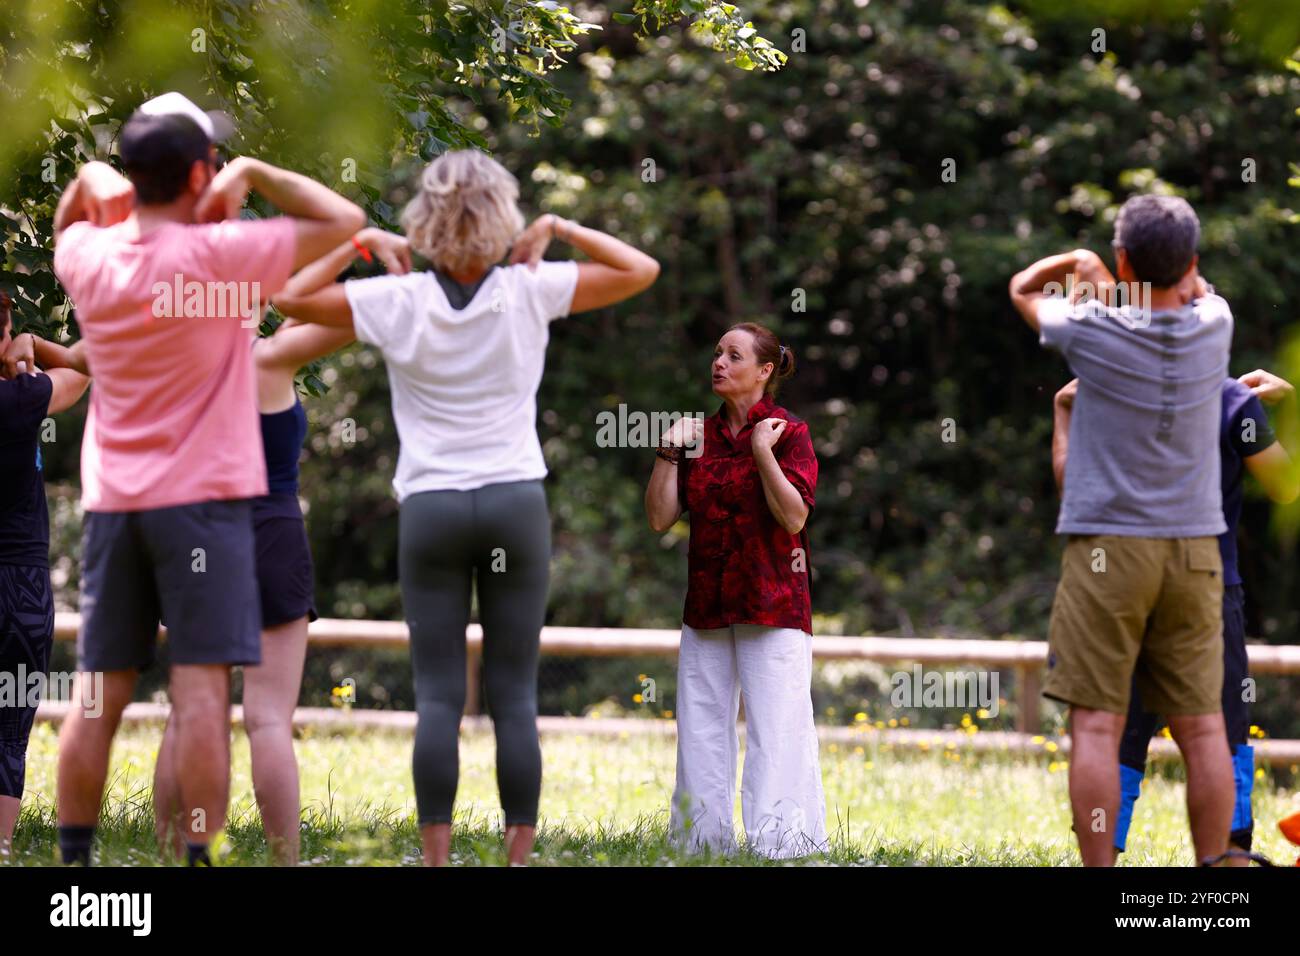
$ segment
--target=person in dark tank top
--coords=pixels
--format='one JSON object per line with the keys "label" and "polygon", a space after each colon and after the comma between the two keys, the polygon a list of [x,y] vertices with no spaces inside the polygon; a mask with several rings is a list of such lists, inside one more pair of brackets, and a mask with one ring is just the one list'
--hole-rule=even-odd
{"label": "person in dark tank top", "polygon": [[307,432],[307,414],[301,402],[295,395],[292,406],[282,410],[271,412],[262,411],[260,415],[262,440],[267,470],[268,494],[255,502],[255,515],[268,517],[273,515],[286,516],[300,515],[297,498],[298,492],[299,460]]}
{"label": "person in dark tank top", "polygon": [[[256,569],[262,613],[262,664],[244,668],[244,721],[250,744],[254,788],[269,846],[278,865],[294,865],[298,862],[300,809],[298,769],[293,746],[292,721],[300,693],[310,621],[316,619],[312,559],[299,498],[299,461],[308,431],[307,413],[296,391],[295,376],[302,367],[355,341],[353,331],[301,323],[288,318],[272,334],[253,343],[261,429],[269,493],[253,500]],[[301,270],[286,288],[308,281],[328,281],[343,271],[362,250],[376,253],[392,272],[410,271],[405,239],[367,228],[348,244]],[[180,791],[175,775],[172,726],[168,723],[155,774],[155,800],[160,844],[179,839]]]}

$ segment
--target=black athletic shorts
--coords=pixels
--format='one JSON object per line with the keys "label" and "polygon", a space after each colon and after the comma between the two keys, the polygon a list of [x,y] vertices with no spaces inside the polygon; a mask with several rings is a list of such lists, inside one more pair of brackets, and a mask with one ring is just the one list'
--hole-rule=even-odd
{"label": "black athletic shorts", "polygon": [[0,796],[21,798],[24,791],[27,748],[42,684],[36,678],[47,674],[53,640],[54,610],[49,568],[45,567],[0,565],[0,680],[8,684],[7,690],[0,690]]}
{"label": "black athletic shorts", "polygon": [[261,660],[259,595],[255,571],[255,552],[250,500],[222,500],[133,512],[86,512],[83,536],[82,622],[78,640],[78,668],[83,671],[143,670],[153,663],[160,619],[167,622],[170,659],[173,664],[257,665]]}
{"label": "black athletic shorts", "polygon": [[253,519],[256,553],[256,572],[261,604],[261,625],[264,629],[278,626],[306,616],[311,620],[318,619],[314,603],[313,566],[304,520],[295,495],[277,496],[259,499],[254,505]]}

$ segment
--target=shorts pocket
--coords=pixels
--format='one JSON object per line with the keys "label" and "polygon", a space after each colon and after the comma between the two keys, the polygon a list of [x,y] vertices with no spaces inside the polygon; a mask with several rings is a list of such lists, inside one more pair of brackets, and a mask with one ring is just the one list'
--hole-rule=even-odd
{"label": "shorts pocket", "polygon": [[1218,573],[1222,571],[1221,558],[1217,542],[1213,539],[1197,539],[1187,541],[1187,570],[1195,572],[1205,572]]}

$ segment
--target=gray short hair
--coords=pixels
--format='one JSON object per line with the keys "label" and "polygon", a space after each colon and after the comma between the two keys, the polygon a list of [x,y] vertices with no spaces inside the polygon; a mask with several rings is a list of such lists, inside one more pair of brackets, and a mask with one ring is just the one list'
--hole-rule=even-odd
{"label": "gray short hair", "polygon": [[1200,225],[1195,212],[1187,201],[1181,197],[1157,195],[1140,195],[1132,197],[1124,203],[1116,220],[1114,245],[1125,250],[1136,278],[1157,288],[1168,288],[1176,285],[1190,267],[1196,254],[1200,236]]}
{"label": "gray short hair", "polygon": [[495,160],[480,151],[469,149],[448,152],[434,160],[421,174],[416,194],[405,207],[401,217],[401,224],[413,249],[442,269],[455,271],[499,261],[511,247],[525,223],[518,207],[519,186],[516,178]]}

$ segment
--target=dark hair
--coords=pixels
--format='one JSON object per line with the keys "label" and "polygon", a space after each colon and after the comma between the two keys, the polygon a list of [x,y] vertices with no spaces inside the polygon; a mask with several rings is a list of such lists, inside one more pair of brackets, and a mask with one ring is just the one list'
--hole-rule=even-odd
{"label": "dark hair", "polygon": [[12,308],[13,302],[9,295],[0,289],[0,331],[11,325],[12,319]]}
{"label": "dark hair", "polygon": [[211,143],[205,132],[189,117],[177,114],[149,115],[136,112],[124,125],[120,138],[120,151],[125,171],[132,182],[139,202],[144,205],[161,205],[175,200],[185,189],[194,161],[209,161]]}
{"label": "dark hair", "polygon": [[1126,201],[1120,211],[1115,226],[1114,246],[1125,251],[1136,278],[1157,288],[1168,288],[1176,285],[1191,266],[1199,243],[1200,229],[1198,218],[1189,203],[1180,197],[1149,195],[1139,195]]}
{"label": "dark hair", "polygon": [[732,326],[728,331],[743,331],[749,333],[753,339],[755,356],[759,365],[771,363],[775,368],[765,385],[765,394],[774,395],[781,382],[793,375],[796,365],[794,353],[789,347],[781,345],[776,335],[769,329],[759,324],[751,322],[744,322]]}

